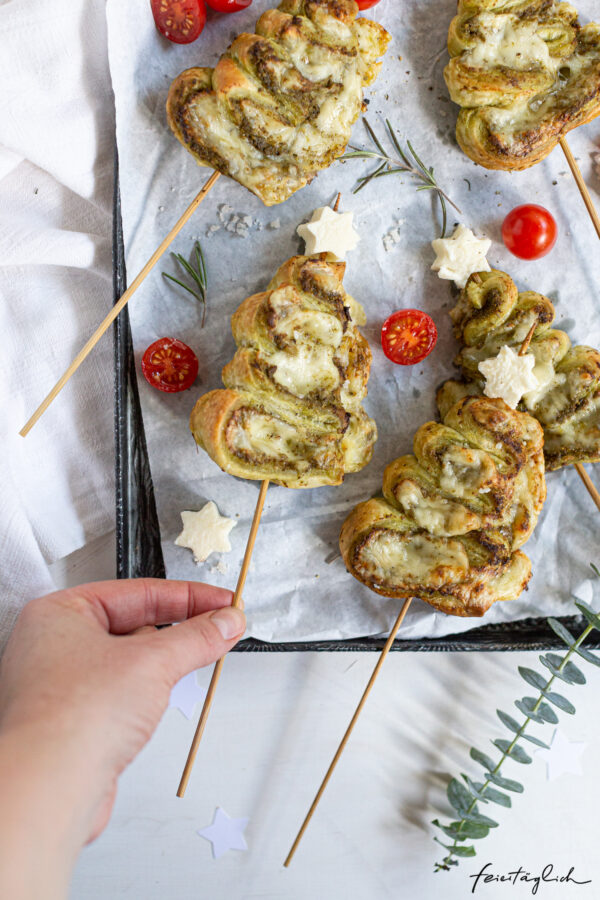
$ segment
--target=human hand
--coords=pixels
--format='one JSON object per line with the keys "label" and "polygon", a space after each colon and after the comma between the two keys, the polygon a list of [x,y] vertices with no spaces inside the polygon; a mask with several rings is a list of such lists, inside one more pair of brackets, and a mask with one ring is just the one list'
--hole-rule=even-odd
{"label": "human hand", "polygon": [[[0,665],[0,773],[0,788],[6,817],[5,790],[12,795],[19,814],[33,805],[30,818],[40,827],[39,816],[49,818],[48,826],[61,835],[72,861],[83,843],[96,837],[107,823],[114,800],[118,776],[152,735],[166,707],[172,687],[182,676],[223,656],[240,639],[246,625],[243,612],[231,608],[232,592],[202,584],[145,579],[134,581],[98,582],[59,592],[31,601],[21,613]],[[180,621],[176,627],[158,630],[152,626]]]}

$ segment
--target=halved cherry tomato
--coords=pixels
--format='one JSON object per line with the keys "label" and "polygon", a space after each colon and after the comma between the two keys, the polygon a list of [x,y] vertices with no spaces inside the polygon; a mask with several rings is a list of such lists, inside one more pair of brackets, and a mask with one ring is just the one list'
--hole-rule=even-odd
{"label": "halved cherry tomato", "polygon": [[186,44],[195,41],[201,33],[206,22],[206,11],[204,0],[151,0],[151,6],[156,26],[162,35],[170,41],[181,44]]}
{"label": "halved cherry tomato", "polygon": [[177,339],[166,337],[156,341],[148,347],[143,356],[141,366],[143,374],[149,384],[161,391],[171,393],[179,392],[188,389],[193,383],[197,377],[199,365],[197,357],[187,345]]}
{"label": "halved cherry tomato", "polygon": [[357,0],[360,11],[368,9],[380,2],[380,0]]}
{"label": "halved cherry tomato", "polygon": [[251,5],[252,0],[206,0],[207,5],[218,12],[227,13],[232,13],[246,8]]}
{"label": "halved cherry tomato", "polygon": [[550,212],[541,206],[533,204],[526,204],[513,209],[505,219],[502,228],[503,239],[506,246],[514,255],[522,259],[531,260],[539,259],[549,253],[556,243],[557,237],[557,224]]}
{"label": "halved cherry tomato", "polygon": [[421,311],[413,309],[396,311],[385,322],[382,328],[382,346],[386,357],[395,363],[402,365],[412,365],[420,362],[430,354],[436,345],[438,335],[436,326],[430,316]]}

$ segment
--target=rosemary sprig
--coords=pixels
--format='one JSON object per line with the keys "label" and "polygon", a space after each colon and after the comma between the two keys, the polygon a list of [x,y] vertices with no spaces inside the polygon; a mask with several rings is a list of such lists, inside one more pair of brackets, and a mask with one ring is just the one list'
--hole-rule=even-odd
{"label": "rosemary sprig", "polygon": [[415,178],[421,182],[418,191],[434,191],[439,199],[442,211],[442,238],[446,236],[447,222],[447,206],[448,202],[460,215],[461,211],[448,195],[438,184],[434,176],[434,168],[426,166],[416,152],[410,141],[407,141],[408,153],[403,149],[396,133],[390,121],[386,118],[386,133],[398,157],[387,152],[369,122],[364,118],[364,125],[376,149],[371,150],[350,146],[350,151],[343,156],[343,160],[362,158],[367,159],[380,160],[378,167],[365,176],[359,178],[357,186],[353,193],[358,193],[374,179],[394,174],[403,173]]}
{"label": "rosemary sprig", "polygon": [[190,277],[196,286],[192,287],[170,274],[165,272],[162,273],[163,277],[173,282],[194,296],[197,301],[201,303],[203,307],[201,327],[204,327],[206,315],[206,306],[207,278],[206,265],[201,246],[197,240],[194,247],[194,252],[196,263],[195,267],[190,264],[181,254],[171,253],[173,258]]}
{"label": "rosemary sprig", "polygon": [[[548,744],[525,732],[531,722],[557,724],[559,720],[554,707],[567,714],[573,714],[577,711],[570,700],[550,689],[557,678],[570,685],[586,683],[585,676],[571,659],[575,655],[596,666],[600,666],[600,658],[581,646],[593,630],[600,630],[600,616],[584,602],[577,601],[575,605],[589,624],[576,639],[561,622],[553,618],[547,620],[552,629],[568,648],[564,657],[551,653],[543,654],[539,658],[544,667],[550,671],[551,677],[529,668],[519,667],[519,673],[524,680],[540,692],[537,698],[525,697],[514,702],[517,709],[526,716],[521,724],[500,709],[496,711],[501,722],[515,736],[510,740],[497,739],[492,742],[502,753],[497,763],[476,748],[471,748],[470,757],[485,769],[485,780],[481,783],[473,781],[466,775],[461,776],[464,783],[453,777],[447,788],[447,799],[458,814],[458,820],[444,825],[436,819],[432,823],[451,839],[452,845],[433,838],[449,852],[442,862],[434,864],[436,872],[458,865],[459,858],[476,856],[475,846],[463,844],[468,839],[481,839],[487,836],[491,828],[497,827],[498,823],[479,812],[478,802],[493,802],[505,807],[511,807],[511,797],[495,788],[522,794],[524,787],[519,782],[502,776],[500,771],[507,758],[524,765],[533,760],[518,742],[522,739],[547,749]],[[592,566],[596,575],[600,575],[596,567]]]}

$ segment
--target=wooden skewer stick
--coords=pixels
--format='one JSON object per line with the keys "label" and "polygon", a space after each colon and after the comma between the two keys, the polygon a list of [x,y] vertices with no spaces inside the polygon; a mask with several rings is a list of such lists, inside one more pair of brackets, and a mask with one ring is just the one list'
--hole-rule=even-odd
{"label": "wooden skewer stick", "polygon": [[[560,145],[566,158],[598,236],[600,239],[600,216],[595,206],[576,160],[565,137],[560,139]],[[576,462],[575,467],[577,472],[597,507],[600,511],[600,494],[594,485],[582,464]]]}
{"label": "wooden skewer stick", "polygon": [[99,341],[156,264],[208,194],[220,176],[220,172],[214,172],[205,184],[187,209],[125,292],[74,359],[65,372],[18,434],[24,437],[27,435]]}
{"label": "wooden skewer stick", "polygon": [[529,331],[521,347],[518,355],[521,357],[526,355],[528,350],[535,331],[539,324],[537,318],[536,318]]}
{"label": "wooden skewer stick", "polygon": [[579,462],[575,464],[575,468],[592,499],[600,511],[600,494],[593,483],[582,463]]}
{"label": "wooden skewer stick", "polygon": [[600,216],[597,211],[576,160],[564,136],[559,142],[578,187],[588,212],[596,230],[598,236],[600,239]]}
{"label": "wooden skewer stick", "polygon": [[382,667],[389,653],[400,628],[411,604],[413,598],[409,598],[405,602],[392,630],[354,714],[308,812],[284,863],[284,867],[288,867],[311,820],[337,764],[343,752]]}
{"label": "wooden skewer stick", "polygon": [[[200,742],[202,738],[223,666],[225,657],[222,657],[215,665],[208,691],[205,699],[200,718],[190,749],[177,792],[178,797],[184,797]],[[257,502],[244,557],[237,584],[232,603],[233,608],[243,608],[243,592],[260,523],[269,484],[269,479],[262,482]]]}

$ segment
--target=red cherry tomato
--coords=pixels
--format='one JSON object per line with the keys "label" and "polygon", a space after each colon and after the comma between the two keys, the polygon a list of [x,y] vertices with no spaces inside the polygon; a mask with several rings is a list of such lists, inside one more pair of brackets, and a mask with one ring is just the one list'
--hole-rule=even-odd
{"label": "red cherry tomato", "polygon": [[380,0],[357,0],[360,11],[368,9],[380,2]]}
{"label": "red cherry tomato", "polygon": [[409,309],[395,312],[387,319],[382,328],[382,346],[386,357],[395,363],[402,365],[412,365],[420,362],[430,354],[436,345],[438,335],[436,326],[430,316],[419,310]]}
{"label": "red cherry tomato", "polygon": [[206,22],[206,11],[204,0],[151,0],[151,6],[156,26],[162,35],[170,41],[181,44],[186,44],[195,41],[201,33]]}
{"label": "red cherry tomato", "polygon": [[246,8],[251,5],[252,0],[206,0],[207,5],[218,12],[225,13],[231,13],[239,11]]}
{"label": "red cherry tomato", "polygon": [[143,374],[149,384],[161,391],[169,393],[174,393],[189,389],[197,377],[199,365],[197,357],[187,345],[177,339],[165,337],[156,341],[148,347],[143,356],[141,366]]}
{"label": "red cherry tomato", "polygon": [[514,255],[522,259],[531,260],[538,259],[548,254],[555,244],[557,239],[557,223],[549,211],[539,205],[527,204],[518,207],[512,210],[505,219],[502,228],[503,239],[506,246]]}

